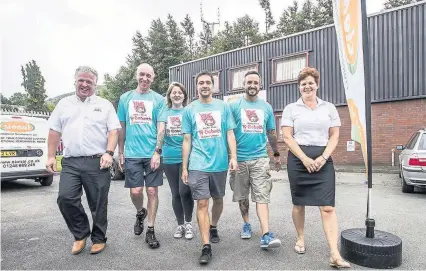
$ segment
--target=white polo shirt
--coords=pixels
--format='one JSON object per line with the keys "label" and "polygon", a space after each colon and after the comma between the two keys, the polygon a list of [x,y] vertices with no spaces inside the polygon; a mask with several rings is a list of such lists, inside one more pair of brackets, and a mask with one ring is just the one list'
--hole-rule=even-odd
{"label": "white polo shirt", "polygon": [[303,103],[302,97],[297,102],[287,105],[284,109],[282,115],[281,123],[280,127],[285,126],[293,127],[294,137],[296,141],[299,145],[312,146],[326,146],[329,138],[329,127],[340,127],[341,123],[339,115],[336,108],[333,104],[317,98],[317,105],[313,110]]}
{"label": "white polo shirt", "polygon": [[105,99],[94,95],[86,98],[84,102],[76,95],[72,95],[61,99],[56,106],[49,119],[49,128],[62,134],[62,139],[64,146],[64,157],[89,156],[106,153],[108,133],[112,130],[117,129],[121,129],[121,125],[112,103]]}

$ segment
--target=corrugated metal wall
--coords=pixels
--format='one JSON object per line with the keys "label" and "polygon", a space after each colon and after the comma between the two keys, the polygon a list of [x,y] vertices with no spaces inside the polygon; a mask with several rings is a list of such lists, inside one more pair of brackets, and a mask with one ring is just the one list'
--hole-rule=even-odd
{"label": "corrugated metal wall", "polygon": [[[309,66],[315,67],[321,72],[321,79],[319,93],[320,97],[337,105],[345,104],[345,97],[339,62],[336,36],[334,26],[328,26],[319,29],[271,41],[258,45],[236,50],[183,64],[170,68],[170,80],[182,82],[187,88],[191,97],[196,97],[194,75],[201,70],[220,71],[220,88],[221,94],[215,97],[221,98],[228,93],[229,85],[229,69],[238,66],[254,63],[259,64],[259,71],[262,76],[263,89],[267,89],[267,99],[276,111],[280,111],[289,103],[296,101],[299,96],[297,82],[272,85],[272,58],[279,56],[284,56],[302,52],[309,52]],[[368,21],[368,27],[370,46],[371,75],[372,102],[377,102],[426,97],[426,3],[419,4],[369,16]]]}

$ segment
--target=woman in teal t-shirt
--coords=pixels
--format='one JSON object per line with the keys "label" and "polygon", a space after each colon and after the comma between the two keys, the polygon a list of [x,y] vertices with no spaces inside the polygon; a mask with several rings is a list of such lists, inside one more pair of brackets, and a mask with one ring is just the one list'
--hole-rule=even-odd
{"label": "woman in teal t-shirt", "polygon": [[181,180],[182,164],[182,151],[183,135],[181,131],[182,115],[184,111],[184,107],[187,105],[188,95],[183,85],[179,83],[172,83],[168,89],[166,96],[167,105],[159,116],[159,136],[164,135],[163,153],[163,167],[171,189],[172,195],[172,202],[173,208],[178,224],[178,226],[174,234],[174,238],[182,238],[184,235],[186,239],[193,239],[192,220],[192,216],[194,205],[194,201],[189,186],[185,185]]}

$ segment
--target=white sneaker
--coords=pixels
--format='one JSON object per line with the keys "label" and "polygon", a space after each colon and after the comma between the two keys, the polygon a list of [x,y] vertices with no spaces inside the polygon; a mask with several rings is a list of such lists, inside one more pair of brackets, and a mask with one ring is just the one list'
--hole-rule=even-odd
{"label": "white sneaker", "polygon": [[194,235],[192,229],[193,231],[192,225],[189,221],[187,224],[186,222],[185,229],[185,238],[189,240],[193,238]]}
{"label": "white sneaker", "polygon": [[174,238],[182,238],[185,233],[185,229],[184,225],[179,225],[176,230],[174,234]]}

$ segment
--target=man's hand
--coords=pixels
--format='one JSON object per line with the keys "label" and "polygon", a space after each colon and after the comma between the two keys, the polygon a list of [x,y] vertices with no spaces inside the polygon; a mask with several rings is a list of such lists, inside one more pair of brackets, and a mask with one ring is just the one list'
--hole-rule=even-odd
{"label": "man's hand", "polygon": [[56,157],[48,157],[46,164],[46,168],[50,173],[54,173],[57,172],[56,159]]}
{"label": "man's hand", "polygon": [[161,160],[161,155],[156,152],[155,151],[151,159],[151,169],[154,171],[159,168]]}
{"label": "man's hand", "polygon": [[182,169],[182,173],[181,178],[184,184],[187,185],[188,185],[188,171],[186,169]]}
{"label": "man's hand", "polygon": [[113,159],[113,158],[110,154],[106,153],[104,153],[101,158],[100,161],[100,169],[108,168],[112,165]]}
{"label": "man's hand", "polygon": [[237,159],[235,158],[231,158],[229,162],[229,167],[230,171],[234,171],[238,170],[238,166]]}
{"label": "man's hand", "polygon": [[321,156],[319,156],[319,157],[315,159],[315,163],[316,171],[318,171],[323,167],[326,162],[326,160]]}
{"label": "man's hand", "polygon": [[120,155],[119,153],[118,162],[118,166],[120,171],[123,172],[124,172],[124,168],[123,168],[125,160],[124,155],[122,152]]}
{"label": "man's hand", "polygon": [[316,169],[315,161],[312,159],[308,157],[307,157],[303,159],[302,162],[308,171],[310,173],[311,173],[315,172],[317,168]]}
{"label": "man's hand", "polygon": [[281,163],[280,158],[279,156],[275,157],[274,158],[274,162],[276,169],[277,172],[280,171],[281,167]]}

